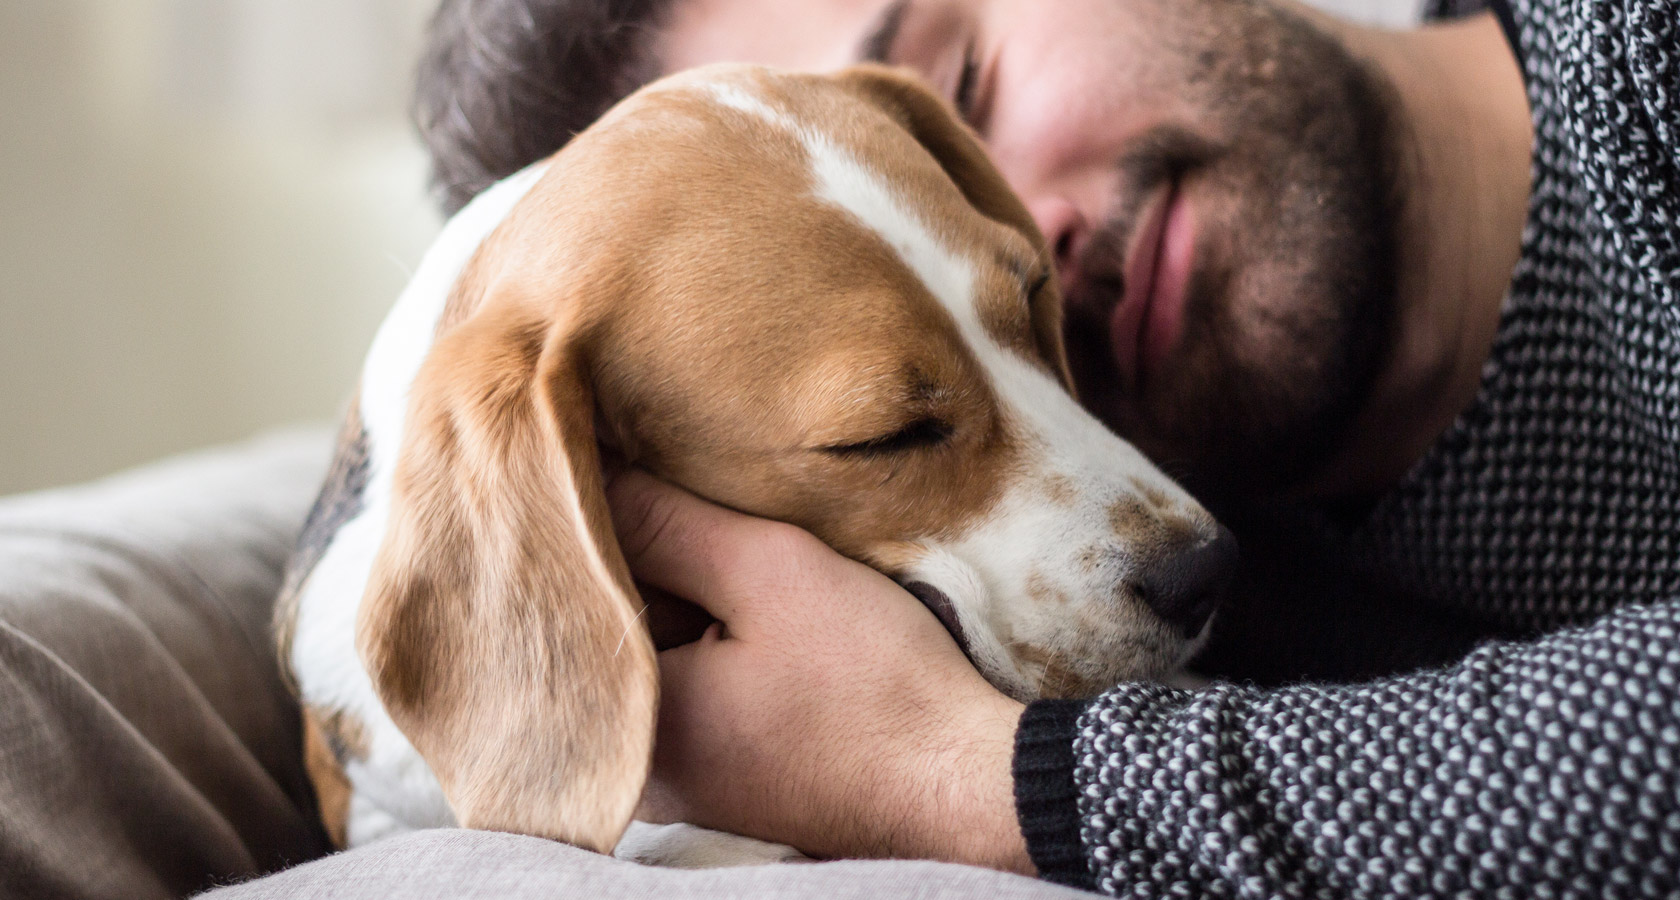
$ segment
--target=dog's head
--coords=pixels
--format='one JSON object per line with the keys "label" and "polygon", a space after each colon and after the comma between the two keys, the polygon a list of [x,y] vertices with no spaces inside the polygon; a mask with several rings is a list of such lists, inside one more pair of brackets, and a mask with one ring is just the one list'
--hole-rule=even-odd
{"label": "dog's head", "polygon": [[645,778],[654,720],[656,663],[603,500],[599,447],[737,510],[794,523],[905,584],[939,614],[987,678],[1015,697],[1090,695],[1122,680],[1168,674],[1197,648],[1228,560],[1228,537],[1190,497],[1076,404],[1061,344],[1059,299],[1044,242],[1024,208],[941,101],[904,76],[876,67],[817,77],[727,66],[666,79],[636,94],[564,149],[465,265],[413,383],[390,500],[390,523],[359,618],[359,646],[383,703],[435,771],[463,824],[541,834],[608,850],[628,820]]}

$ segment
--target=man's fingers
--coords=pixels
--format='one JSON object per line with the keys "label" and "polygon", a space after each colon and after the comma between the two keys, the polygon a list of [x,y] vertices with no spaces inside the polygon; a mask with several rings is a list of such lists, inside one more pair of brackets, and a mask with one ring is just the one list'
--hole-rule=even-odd
{"label": "man's fingers", "polygon": [[739,617],[742,605],[760,594],[750,588],[763,583],[761,569],[774,561],[765,547],[784,526],[740,514],[710,503],[635,469],[617,476],[608,488],[608,498],[623,551],[632,571],[639,580],[693,602],[720,620],[731,622]]}
{"label": "man's fingers", "polygon": [[636,469],[618,475],[609,486],[607,494],[623,552],[636,579],[702,606],[716,618],[727,620],[737,611],[729,605],[728,591],[720,589],[722,573],[717,570],[714,544],[728,540],[728,533],[740,527],[735,513],[710,504]]}

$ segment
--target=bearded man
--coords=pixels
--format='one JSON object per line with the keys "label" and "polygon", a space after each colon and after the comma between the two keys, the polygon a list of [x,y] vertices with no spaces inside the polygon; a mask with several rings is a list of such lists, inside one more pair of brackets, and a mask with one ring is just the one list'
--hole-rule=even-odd
{"label": "bearded man", "polygon": [[1198,668],[1226,679],[1197,692],[1126,683],[1093,700],[1017,703],[983,682],[931,615],[894,584],[788,528],[742,517],[635,474],[613,485],[615,512],[637,576],[703,606],[726,626],[665,654],[659,746],[645,812],[792,844],[818,855],[915,856],[983,864],[1118,894],[1208,896],[1671,896],[1680,889],[1680,246],[1680,9],[1673,0],[1524,0],[1402,32],[1359,27],[1282,0],[447,0],[434,25],[417,108],[448,208],[559,146],[622,95],[658,74],[725,59],[824,71],[863,59],[908,66],[945,94],[1022,197],[1056,254],[1075,378],[1086,405],[1237,526],[1252,563]]}

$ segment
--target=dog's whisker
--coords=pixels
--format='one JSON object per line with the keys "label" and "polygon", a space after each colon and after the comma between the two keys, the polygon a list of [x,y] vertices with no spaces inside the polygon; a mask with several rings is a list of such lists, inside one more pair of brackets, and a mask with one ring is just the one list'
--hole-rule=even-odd
{"label": "dog's whisker", "polygon": [[627,625],[620,638],[613,654],[614,658],[618,656],[622,649],[630,631],[635,627],[637,623],[647,612],[648,606],[644,603],[643,607]]}
{"label": "dog's whisker", "polygon": [[1050,676],[1059,656],[1064,652],[1062,648],[1053,646],[1045,658],[1038,682],[1038,692],[1040,696],[1047,696],[1047,691],[1050,686]]}
{"label": "dog's whisker", "polygon": [[412,280],[415,274],[415,269],[410,263],[399,257],[394,253],[386,253],[386,260],[397,268],[403,274],[406,279]]}

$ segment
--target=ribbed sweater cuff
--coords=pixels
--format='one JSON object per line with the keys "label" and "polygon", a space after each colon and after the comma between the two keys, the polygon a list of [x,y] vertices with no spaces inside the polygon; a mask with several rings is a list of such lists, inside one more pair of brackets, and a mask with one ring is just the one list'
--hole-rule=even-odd
{"label": "ribbed sweater cuff", "polygon": [[1088,889],[1095,887],[1081,840],[1074,771],[1075,762],[1074,743],[1079,718],[1089,701],[1038,701],[1028,705],[1021,718],[1016,737],[1013,764],[1017,813],[1031,858],[1042,879]]}

